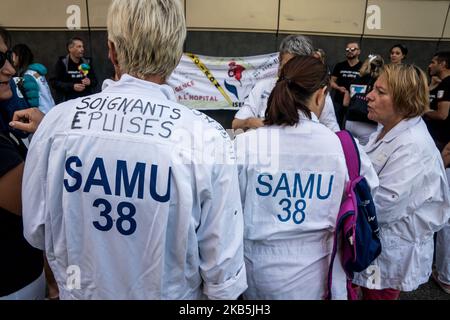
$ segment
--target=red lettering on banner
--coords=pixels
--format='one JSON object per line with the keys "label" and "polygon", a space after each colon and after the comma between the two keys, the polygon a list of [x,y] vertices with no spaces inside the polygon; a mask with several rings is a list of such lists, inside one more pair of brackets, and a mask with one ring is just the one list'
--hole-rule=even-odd
{"label": "red lettering on banner", "polygon": [[192,80],[186,83],[184,83],[179,86],[175,87],[175,91],[178,92],[179,92],[187,88],[195,86],[194,85],[194,81]]}
{"label": "red lettering on banner", "polygon": [[178,98],[180,100],[200,101],[205,101],[218,102],[218,100],[216,96],[209,96],[197,95],[185,94],[183,95],[179,95]]}

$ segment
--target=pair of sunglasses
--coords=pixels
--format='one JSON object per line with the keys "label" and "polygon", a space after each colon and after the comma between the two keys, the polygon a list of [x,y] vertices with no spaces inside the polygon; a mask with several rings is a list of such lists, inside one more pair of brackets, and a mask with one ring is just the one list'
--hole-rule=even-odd
{"label": "pair of sunglasses", "polygon": [[9,61],[12,66],[13,64],[13,52],[10,50],[9,50],[5,52],[0,52],[0,70],[5,65],[6,61]]}
{"label": "pair of sunglasses", "polygon": [[353,52],[359,49],[357,48],[354,47],[350,48],[346,48],[345,51],[347,52],[351,52],[349,51]]}

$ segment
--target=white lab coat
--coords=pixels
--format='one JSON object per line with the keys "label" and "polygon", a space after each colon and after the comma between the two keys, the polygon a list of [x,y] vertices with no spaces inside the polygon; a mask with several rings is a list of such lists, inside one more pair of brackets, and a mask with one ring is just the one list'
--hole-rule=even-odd
{"label": "white lab coat", "polygon": [[389,288],[405,291],[413,291],[420,285],[427,282],[431,273],[433,258],[433,234],[444,226],[450,216],[450,199],[446,176],[441,157],[421,117],[401,121],[380,140],[376,140],[381,131],[382,126],[373,134],[365,148],[379,176],[380,186],[374,198],[380,230],[382,249],[380,256],[364,271],[355,275],[354,284],[373,289],[382,289]]}
{"label": "white lab coat", "polygon": [[52,110],[46,115],[32,141],[26,163],[23,187],[23,207],[24,235],[33,246],[45,250],[51,267],[58,283],[61,299],[198,299],[206,297],[213,299],[235,299],[247,288],[243,256],[243,219],[239,198],[237,170],[233,146],[226,132],[213,120],[198,112],[192,111],[176,102],[171,88],[123,75],[120,81],[110,83],[102,93],[69,101]]}
{"label": "white lab coat", "polygon": [[[439,280],[446,284],[450,285],[450,220],[448,225],[439,231],[436,236],[436,244],[435,246],[436,250],[435,254],[436,266],[436,270],[438,274]],[[449,183],[448,187],[450,193],[450,168],[446,168],[447,179]]]}
{"label": "white lab coat", "polygon": [[[237,136],[235,142],[237,150],[240,188],[244,214],[244,250],[249,288],[243,295],[248,299],[323,299],[325,292],[336,221],[348,176],[343,150],[337,136],[318,121],[313,113],[311,121],[300,112],[300,123],[294,127],[266,126]],[[338,254],[334,266],[332,294],[333,299],[347,299],[346,278]],[[367,155],[361,150],[362,173],[366,176],[368,183],[375,188],[378,183],[378,179]]]}
{"label": "white lab coat", "polygon": [[[256,83],[243,105],[235,115],[236,119],[244,120],[253,117],[265,118],[265,113],[269,96],[277,81],[276,77],[268,79],[264,79]],[[319,118],[319,121],[331,130],[335,132],[339,131],[340,129],[336,119],[333,102],[329,94],[327,94],[324,108]]]}

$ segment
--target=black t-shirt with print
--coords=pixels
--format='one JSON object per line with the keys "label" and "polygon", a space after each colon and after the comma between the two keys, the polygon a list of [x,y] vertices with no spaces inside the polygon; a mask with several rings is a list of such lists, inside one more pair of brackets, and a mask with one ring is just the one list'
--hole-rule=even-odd
{"label": "black t-shirt with print", "polygon": [[347,111],[346,120],[362,122],[372,124],[378,124],[373,121],[368,119],[368,104],[367,95],[372,89],[376,80],[376,79],[371,77],[370,74],[368,74],[362,77],[358,76],[350,86],[350,93],[351,97]]}
{"label": "black t-shirt with print", "polygon": [[[433,138],[435,140],[439,142],[441,149],[446,143],[450,142],[450,113],[445,120],[436,120],[425,118],[429,131]],[[450,102],[450,76],[444,78],[437,87],[430,91],[430,109],[437,110],[439,102],[448,101]]]}
{"label": "black t-shirt with print", "polygon": [[[332,73],[332,76],[337,77],[336,82],[338,86],[342,86],[349,90],[351,84],[359,75],[359,71],[363,63],[360,60],[355,66],[350,66],[347,60],[336,64]],[[342,104],[343,98],[343,94],[337,91],[334,99],[336,103]]]}
{"label": "black t-shirt with print", "polygon": [[[25,239],[23,235],[23,228],[22,217],[18,216],[7,210],[0,207],[0,252],[1,256],[0,271],[0,297],[13,293],[26,286],[38,278],[43,273],[43,252],[32,247]],[[21,163],[24,159],[24,155],[18,143],[5,134],[0,133],[0,178]]]}

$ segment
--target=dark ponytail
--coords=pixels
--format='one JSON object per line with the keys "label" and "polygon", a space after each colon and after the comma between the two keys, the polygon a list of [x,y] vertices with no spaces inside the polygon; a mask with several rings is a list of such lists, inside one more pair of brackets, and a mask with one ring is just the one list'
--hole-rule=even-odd
{"label": "dark ponytail", "polygon": [[295,126],[299,121],[299,111],[303,112],[311,120],[311,112],[307,105],[311,97],[318,89],[322,88],[328,84],[328,74],[326,66],[319,60],[310,56],[299,56],[293,58],[287,62],[281,70],[280,77],[269,97],[264,122],[265,125],[282,125]]}

